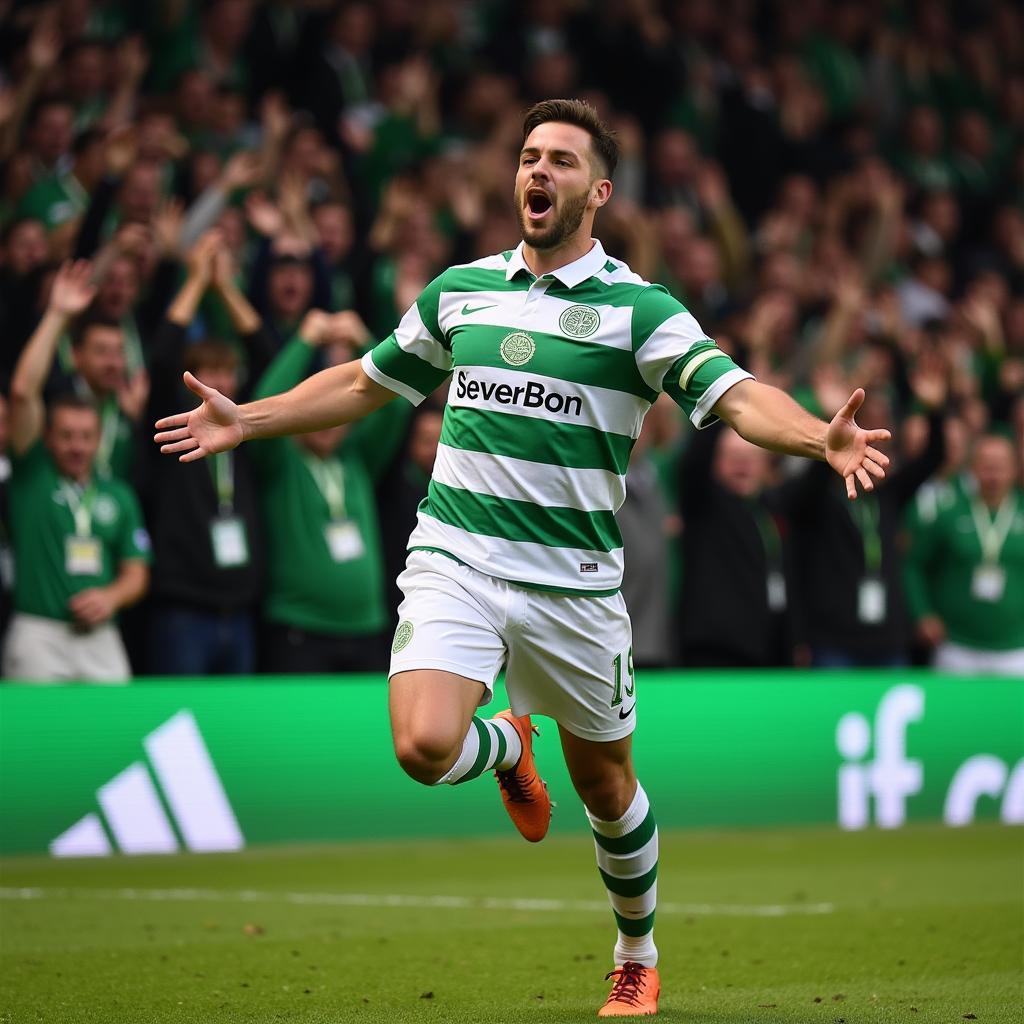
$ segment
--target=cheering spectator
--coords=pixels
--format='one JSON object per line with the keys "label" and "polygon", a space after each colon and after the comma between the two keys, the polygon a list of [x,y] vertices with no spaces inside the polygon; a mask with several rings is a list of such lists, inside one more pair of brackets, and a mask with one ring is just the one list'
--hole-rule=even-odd
{"label": "cheering spectator", "polygon": [[[277,673],[366,671],[381,668],[385,657],[384,634],[387,625],[382,555],[369,461],[382,459],[381,419],[404,413],[400,402],[364,421],[359,430],[335,427],[291,438],[262,441],[252,446],[252,458],[260,480],[269,549],[269,581],[264,613],[267,623],[264,668]],[[342,346],[348,359],[370,339],[365,327],[355,314],[313,311],[304,318],[298,334],[282,350],[257,386],[257,398],[289,390],[307,376],[318,347]]]}
{"label": "cheering spectator", "polygon": [[783,532],[778,509],[778,497],[768,488],[771,470],[770,454],[748,442],[733,431],[716,425],[692,437],[680,463],[680,504],[683,521],[683,582],[680,622],[683,663],[689,667],[764,667],[793,664],[789,595],[793,588],[784,561]]}
{"label": "cheering spectator", "polygon": [[[264,575],[264,543],[256,485],[247,448],[215,456],[210,464],[181,464],[151,452],[152,496],[147,502],[153,533],[154,561],[149,653],[150,669],[155,673],[201,675],[220,673],[250,674],[256,667],[256,617]],[[274,341],[234,281],[234,268],[220,232],[215,229],[205,234],[187,256],[187,278],[168,311],[151,351],[154,386],[147,415],[150,423],[176,409],[182,401],[181,371],[185,369],[232,400],[247,400],[249,389],[242,382],[243,369],[249,382],[260,377],[273,357]],[[190,344],[186,338],[204,294],[212,288],[224,304],[243,346],[244,366],[237,351],[226,342],[206,337]]]}
{"label": "cheering spectator", "polygon": [[[149,540],[134,493],[126,484],[97,473],[96,459],[102,443],[101,416],[88,400],[70,395],[56,400],[47,411],[42,401],[43,385],[52,355],[52,344],[30,343],[21,355],[12,380],[10,513],[16,567],[14,611],[4,650],[4,676],[23,681],[73,680],[123,682],[131,675],[122,640],[114,621],[118,611],[140,599],[148,585]],[[92,296],[88,264],[64,265],[53,283],[49,309],[41,328],[44,339],[54,336],[53,324],[84,308]]]}
{"label": "cheering spectator", "polygon": [[[96,315],[85,315],[70,327],[73,374],[69,382],[71,391],[86,402],[96,404],[101,426],[98,448],[92,457],[98,475],[130,480],[136,447],[135,428],[142,415],[149,390],[148,375],[140,369],[130,379],[126,372],[123,330],[118,322]],[[33,368],[33,382],[37,371],[43,383],[51,374],[58,345],[73,318],[86,311],[95,297],[96,289],[90,280],[91,266],[83,261],[72,266],[67,264],[54,280],[46,312],[22,353],[23,364]]]}
{"label": "cheering spectator", "polygon": [[[918,400],[930,411],[927,442],[920,454],[902,461],[893,460],[885,478],[854,504],[812,465],[802,476],[788,483],[781,494],[781,508],[791,523],[790,546],[797,600],[798,639],[809,645],[815,667],[897,666],[909,662],[910,635],[904,608],[901,559],[897,539],[905,509],[918,489],[941,465],[945,456],[943,418],[946,384],[942,373],[934,368],[920,371],[914,382]],[[823,408],[834,411],[846,384],[825,385],[831,375],[818,374],[818,400]],[[892,416],[878,402],[872,415],[882,423]]]}
{"label": "cheering spectator", "polygon": [[934,665],[946,671],[969,673],[991,672],[1024,677],[1024,492],[1019,485],[1018,455],[1012,442],[1003,436],[985,435],[975,444],[968,486],[956,489],[949,505],[943,508],[929,525],[915,532],[906,567],[906,585],[910,609],[920,638],[935,650]]}

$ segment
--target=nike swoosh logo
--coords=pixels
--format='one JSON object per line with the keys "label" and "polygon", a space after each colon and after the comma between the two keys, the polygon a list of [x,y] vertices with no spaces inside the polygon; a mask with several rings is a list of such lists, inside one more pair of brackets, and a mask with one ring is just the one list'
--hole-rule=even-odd
{"label": "nike swoosh logo", "polygon": [[462,315],[467,316],[485,309],[493,308],[498,304],[488,304],[470,308],[469,304],[465,304],[462,309]]}
{"label": "nike swoosh logo", "polygon": [[635,703],[631,706],[628,711],[624,712],[620,708],[619,713],[619,718],[623,720],[629,717],[632,713],[635,707]]}

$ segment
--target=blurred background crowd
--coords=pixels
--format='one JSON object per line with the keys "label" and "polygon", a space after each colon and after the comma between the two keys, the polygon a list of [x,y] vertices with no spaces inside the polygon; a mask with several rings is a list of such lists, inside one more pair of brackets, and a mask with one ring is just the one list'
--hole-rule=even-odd
{"label": "blurred background crowd", "polygon": [[511,198],[524,108],[543,97],[583,96],[615,127],[623,150],[612,201],[596,222],[605,250],[669,289],[740,363],[829,419],[858,385],[869,393],[860,422],[893,428],[888,481],[854,504],[826,467],[773,457],[718,426],[696,434],[669,401],[655,404],[634,454],[622,521],[636,664],[652,666],[906,665],[1024,673],[1024,10],[1008,1],[775,0],[498,0],[5,2],[0,7],[0,484],[5,677],[122,680],[134,674],[340,671],[384,668],[399,594],[393,584],[440,437],[443,392],[416,409],[399,399],[356,427],[261,443],[190,466],[159,455],[151,441],[155,419],[196,403],[180,382],[183,368],[234,398],[274,393],[385,338],[425,284],[444,268],[518,244]]}

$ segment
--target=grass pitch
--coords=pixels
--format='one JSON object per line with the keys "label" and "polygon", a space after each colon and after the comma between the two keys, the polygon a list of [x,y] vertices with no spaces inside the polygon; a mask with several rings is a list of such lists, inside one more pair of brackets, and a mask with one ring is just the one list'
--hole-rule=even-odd
{"label": "grass pitch", "polygon": [[[586,833],[530,847],[517,839],[263,849],[241,854],[73,861],[10,859],[0,871],[0,1023],[90,1024],[216,1022],[538,1022],[590,1021],[603,998],[614,932]],[[992,825],[962,830],[917,827],[898,832],[846,834],[812,829],[722,833],[663,833],[657,937],[663,978],[662,1020],[699,1024],[863,1024],[867,1022],[1018,1022],[1022,1021],[1022,832]]]}

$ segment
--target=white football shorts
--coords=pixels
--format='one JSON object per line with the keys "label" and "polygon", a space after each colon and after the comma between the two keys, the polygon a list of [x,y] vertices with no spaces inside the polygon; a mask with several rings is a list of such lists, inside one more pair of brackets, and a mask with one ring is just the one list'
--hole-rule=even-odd
{"label": "white football shorts", "polygon": [[478,681],[486,687],[480,706],[492,701],[494,680],[506,665],[506,688],[514,715],[538,714],[549,716],[574,735],[587,740],[612,741],[630,734],[635,726],[635,688],[631,650],[631,625],[621,593],[606,597],[572,596],[525,588],[485,574],[439,553],[414,549],[397,581],[404,595],[392,649],[390,675],[417,669],[439,669]]}

